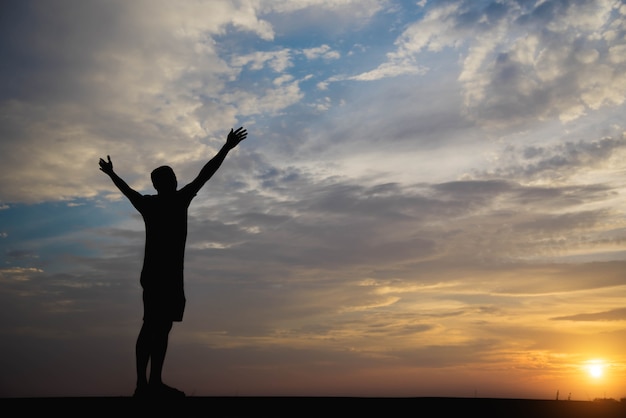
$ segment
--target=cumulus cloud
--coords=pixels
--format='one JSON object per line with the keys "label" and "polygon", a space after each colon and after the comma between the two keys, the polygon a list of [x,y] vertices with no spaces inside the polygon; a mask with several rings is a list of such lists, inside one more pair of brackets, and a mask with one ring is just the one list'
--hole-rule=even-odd
{"label": "cumulus cloud", "polygon": [[315,59],[319,58],[330,59],[336,59],[340,58],[340,53],[331,49],[331,47],[327,45],[321,45],[323,46],[312,48],[308,48],[301,51],[308,59]]}
{"label": "cumulus cloud", "polygon": [[[491,39],[469,45],[466,64],[460,77],[465,86],[465,102],[470,115],[479,119],[499,123],[515,122],[536,117],[542,118],[557,117],[564,121],[574,120],[589,110],[597,109],[602,106],[622,104],[626,91],[618,87],[625,84],[621,78],[624,71],[620,66],[610,62],[607,51],[620,45],[623,40],[601,41],[604,32],[622,20],[612,1],[589,2],[547,2],[539,3],[530,9],[512,8],[504,15],[497,26],[486,31],[485,36]],[[489,51],[473,66],[467,65],[474,57],[473,48]]]}
{"label": "cumulus cloud", "polygon": [[462,83],[465,108],[468,116],[482,123],[502,125],[520,122],[533,118],[557,117],[565,122],[573,120],[592,110],[622,104],[626,95],[622,54],[624,45],[623,30],[623,15],[618,3],[610,0],[590,1],[494,2],[483,3],[461,2],[435,4],[429,8],[423,19],[410,25],[396,41],[396,50],[387,54],[387,60],[376,69],[351,78],[368,81],[405,74],[423,74],[428,70],[419,64],[419,59],[430,53],[448,49],[458,51],[461,62],[458,79]]}
{"label": "cumulus cloud", "polygon": [[[4,53],[8,65],[3,67],[3,84],[0,93],[0,108],[5,116],[2,126],[2,154],[8,157],[0,172],[0,181],[4,182],[2,201],[7,202],[36,202],[60,199],[72,200],[75,196],[92,197],[98,193],[98,173],[93,167],[98,158],[109,152],[115,158],[126,155],[141,155],[143,160],[161,162],[165,156],[174,156],[179,161],[192,161],[213,151],[205,144],[222,140],[230,126],[236,124],[238,118],[266,113],[273,114],[301,99],[302,95],[297,82],[270,83],[254,90],[243,81],[228,94],[222,94],[227,85],[241,76],[242,69],[255,72],[267,66],[280,74],[292,66],[292,51],[284,48],[273,51],[233,54],[218,50],[214,39],[234,28],[239,31],[249,31],[265,41],[274,37],[271,26],[258,16],[263,5],[252,2],[184,2],[174,8],[166,2],[145,4],[99,3],[93,7],[71,2],[62,3],[67,13],[52,12],[51,5],[12,6],[5,8],[8,14],[18,16],[3,25]],[[339,54],[326,46],[306,50],[307,55],[336,59]],[[150,168],[138,159],[132,165],[131,177]],[[292,8],[299,9],[312,6],[306,3]],[[148,184],[143,180],[134,186],[144,187]],[[55,27],[65,27],[67,31],[57,31]]]}
{"label": "cumulus cloud", "polygon": [[276,72],[282,72],[289,67],[293,65],[291,61],[291,51],[288,49],[284,49],[277,51],[272,51],[262,52],[260,51],[244,55],[239,55],[233,58],[232,63],[235,66],[240,66],[249,65],[252,70],[259,70],[263,68],[267,65]]}
{"label": "cumulus cloud", "polygon": [[[1,199],[5,202],[38,202],[57,199],[70,200],[77,196],[94,197],[100,192],[98,172],[93,170],[94,161],[108,152],[118,159],[126,155],[142,155],[129,164],[133,172],[127,175],[135,187],[148,187],[149,183],[137,176],[149,169],[143,161],[165,162],[167,156],[183,163],[204,159],[216,147],[206,145],[221,142],[229,127],[243,118],[265,114],[273,115],[303,99],[299,84],[285,72],[292,67],[294,53],[311,59],[338,60],[342,54],[326,44],[297,51],[285,47],[264,51],[239,51],[223,49],[216,40],[234,32],[258,37],[261,42],[273,40],[276,35],[273,25],[287,20],[280,17],[299,12],[299,23],[317,24],[325,20],[320,11],[338,19],[334,26],[347,28],[364,24],[382,8],[378,1],[353,1],[327,2],[318,0],[297,2],[182,2],[174,8],[167,2],[137,2],[133,4],[106,2],[90,6],[68,0],[58,7],[65,12],[59,13],[50,5],[11,6],[4,8],[6,23],[3,27],[3,49],[8,65],[3,67],[3,84],[0,93],[0,108],[5,116],[2,126],[3,142],[0,151],[8,157],[0,172],[0,179],[5,185]],[[266,68],[281,75],[281,83],[252,83],[249,74]]]}

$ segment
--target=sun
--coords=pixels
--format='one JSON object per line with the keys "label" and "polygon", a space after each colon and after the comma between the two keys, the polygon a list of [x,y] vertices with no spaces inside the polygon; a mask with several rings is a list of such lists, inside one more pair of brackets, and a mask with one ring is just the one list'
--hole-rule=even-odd
{"label": "sun", "polygon": [[605,364],[603,360],[592,360],[588,361],[586,365],[586,369],[590,377],[596,379],[600,379],[604,374]]}

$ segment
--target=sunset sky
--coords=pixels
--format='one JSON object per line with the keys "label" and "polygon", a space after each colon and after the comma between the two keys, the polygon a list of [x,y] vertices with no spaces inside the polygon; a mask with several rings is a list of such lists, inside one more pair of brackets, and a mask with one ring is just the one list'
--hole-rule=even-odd
{"label": "sunset sky", "polygon": [[110,155],[116,172],[140,193],[155,194],[148,173],[159,165],[172,165],[183,187],[221,147],[230,129],[244,126],[249,132],[190,206],[185,277],[187,308],[183,322],[174,324],[163,376],[165,382],[195,396],[427,396],[532,398],[585,400],[626,395],[626,0],[399,1],[395,0],[89,0],[4,0],[0,10],[0,396],[129,396],[135,387],[134,343],[142,321],[140,274],[144,240],[143,219],[98,168],[98,159]]}

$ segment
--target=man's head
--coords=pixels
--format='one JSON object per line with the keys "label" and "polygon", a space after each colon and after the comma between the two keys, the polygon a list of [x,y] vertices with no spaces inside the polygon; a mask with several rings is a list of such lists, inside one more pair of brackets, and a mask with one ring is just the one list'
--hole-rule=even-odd
{"label": "man's head", "polygon": [[176,176],[172,168],[168,166],[160,166],[152,171],[151,176],[154,188],[160,193],[168,193],[176,191],[177,187],[177,181]]}

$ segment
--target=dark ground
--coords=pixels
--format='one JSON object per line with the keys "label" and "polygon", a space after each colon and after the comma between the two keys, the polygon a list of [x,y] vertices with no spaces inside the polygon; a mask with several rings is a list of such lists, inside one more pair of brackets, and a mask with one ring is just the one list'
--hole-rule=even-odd
{"label": "dark ground", "polygon": [[626,402],[608,400],[596,401],[572,401],[508,399],[462,398],[369,398],[347,397],[189,397],[181,399],[162,399],[154,401],[141,401],[128,397],[92,397],[60,398],[0,398],[0,403],[4,416],[55,416],[59,414],[64,417],[101,417],[166,416],[186,418],[197,417],[334,417],[372,416],[391,417],[399,416],[440,417],[557,418],[626,418]]}

